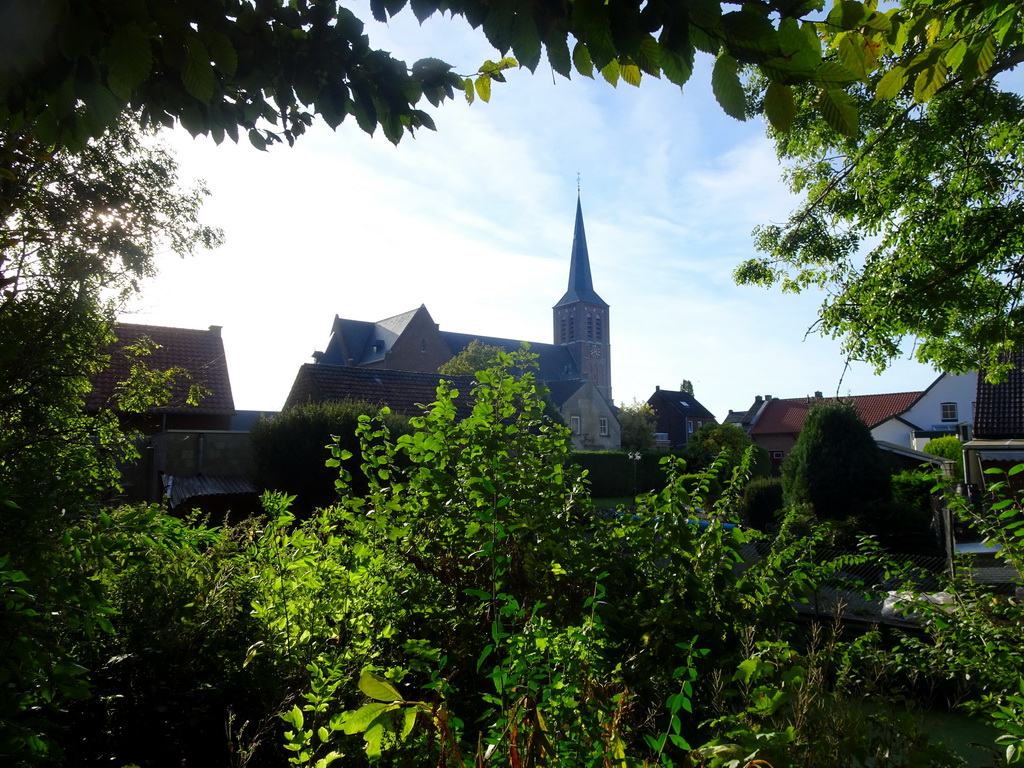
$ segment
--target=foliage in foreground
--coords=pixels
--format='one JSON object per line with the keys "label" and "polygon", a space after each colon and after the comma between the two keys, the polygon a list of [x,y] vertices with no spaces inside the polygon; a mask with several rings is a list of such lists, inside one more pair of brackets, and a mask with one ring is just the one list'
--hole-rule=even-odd
{"label": "foliage in foreground", "polygon": [[[172,519],[155,509],[124,509],[84,523],[70,533],[78,554],[65,567],[90,579],[98,602],[81,606],[93,627],[64,625],[63,646],[92,697],[48,711],[51,728],[38,729],[46,698],[0,713],[0,748],[8,760],[52,762],[58,743],[75,744],[62,761],[68,765],[222,762],[248,766],[362,764],[375,755],[386,765],[742,765],[752,759],[808,768],[888,756],[886,765],[955,765],[947,751],[928,744],[885,708],[886,695],[915,660],[925,669],[929,645],[907,646],[898,658],[869,636],[852,645],[827,631],[803,637],[792,621],[795,603],[839,571],[877,558],[877,551],[829,562],[822,550],[829,536],[785,518],[775,539],[754,558],[755,537],[727,524],[748,468],[741,463],[718,503],[707,502],[710,473],[689,493],[679,467],[669,460],[669,487],[614,515],[597,515],[572,467],[567,433],[543,420],[530,377],[493,369],[479,374],[472,417],[458,421],[447,388],[409,434],[393,436],[383,423],[365,416],[361,422],[363,468],[369,489],[298,523],[280,494],[265,497],[268,518],[229,529]],[[6,623],[46,621],[34,611],[31,580],[3,565]],[[995,716],[1011,704],[1002,679],[986,679],[971,695]],[[38,665],[40,694],[59,678]],[[992,629],[972,628],[972,637],[1007,642]],[[698,505],[710,514],[700,526],[693,516]],[[1008,604],[1000,620],[1018,622]],[[49,748],[33,752],[32,737]]]}

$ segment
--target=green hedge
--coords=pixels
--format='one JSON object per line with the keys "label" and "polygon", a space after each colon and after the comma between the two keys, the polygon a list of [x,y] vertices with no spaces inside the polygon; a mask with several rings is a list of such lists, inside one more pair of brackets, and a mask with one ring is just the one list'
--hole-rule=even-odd
{"label": "green hedge", "polygon": [[628,452],[618,451],[606,451],[602,452],[578,452],[573,455],[573,461],[586,471],[592,495],[596,497],[624,497],[639,493],[662,490],[666,483],[666,475],[659,462],[667,455],[680,456],[680,452],[644,452],[635,464],[635,489],[634,485],[634,461],[629,458]]}

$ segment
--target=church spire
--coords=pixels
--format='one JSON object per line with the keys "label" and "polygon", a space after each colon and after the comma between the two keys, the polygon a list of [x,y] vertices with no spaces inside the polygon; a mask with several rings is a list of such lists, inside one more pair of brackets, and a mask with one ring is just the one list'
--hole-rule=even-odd
{"label": "church spire", "polygon": [[608,306],[594,291],[585,232],[580,198],[578,194],[574,234],[572,246],[568,290],[556,306],[582,301],[603,306]]}

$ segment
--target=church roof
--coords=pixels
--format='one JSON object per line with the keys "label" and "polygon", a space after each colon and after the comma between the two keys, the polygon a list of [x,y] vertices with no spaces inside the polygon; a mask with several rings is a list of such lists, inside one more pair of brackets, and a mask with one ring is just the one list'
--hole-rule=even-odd
{"label": "church roof", "polygon": [[555,307],[576,302],[585,302],[604,306],[608,306],[594,290],[584,227],[580,198],[578,198],[571,258],[569,282],[567,291]]}

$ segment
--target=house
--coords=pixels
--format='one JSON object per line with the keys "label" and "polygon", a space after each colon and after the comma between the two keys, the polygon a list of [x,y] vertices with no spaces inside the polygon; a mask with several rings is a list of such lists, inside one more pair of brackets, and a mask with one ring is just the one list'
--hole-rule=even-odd
{"label": "house", "polygon": [[[956,433],[958,426],[970,421],[973,414],[977,374],[971,373],[962,375],[942,374],[924,391],[849,396],[839,399],[852,403],[880,447],[908,460],[916,460],[926,444],[933,438]],[[774,465],[778,466],[795,444],[810,407],[819,402],[832,402],[835,398],[824,398],[819,390],[811,397],[789,399],[757,396],[749,409],[743,412],[730,411],[729,420],[745,428],[756,443],[769,451]]]}
{"label": "house", "polygon": [[[985,470],[994,468],[1006,471],[1017,464],[1024,463],[1024,353],[1017,353],[1014,359],[1015,365],[1009,372],[1004,382],[997,384],[986,383],[983,375],[977,376],[976,399],[972,434],[964,446],[965,483],[983,488],[992,477],[985,474]],[[1022,485],[1022,474],[1010,478],[1011,485],[1019,489]],[[1006,479],[997,475],[994,479]]]}
{"label": "house", "polygon": [[[778,467],[795,446],[809,410],[818,403],[836,402],[836,398],[825,398],[817,391],[813,397],[795,398],[767,398],[761,401],[760,408],[754,417],[748,433],[754,442],[769,452],[774,467]],[[852,403],[858,414],[869,428],[874,428],[907,409],[921,395],[920,391],[888,394],[852,396],[840,399]]]}
{"label": "house", "polygon": [[[104,350],[111,363],[93,378],[93,386],[84,403],[89,413],[111,407],[125,428],[141,435],[137,442],[140,460],[121,469],[124,494],[127,501],[157,502],[167,495],[172,508],[201,505],[206,511],[250,511],[257,508],[256,490],[250,479],[253,464],[248,432],[231,429],[236,414],[220,326],[199,330],[148,325],[120,323],[112,328],[117,339]],[[177,369],[183,373],[176,377],[167,403],[147,408],[143,413],[125,413],[118,408],[118,395],[137,362],[156,372]],[[188,402],[191,387],[198,387],[198,402]],[[131,348],[148,348],[148,354],[136,355]]]}
{"label": "house", "polygon": [[876,440],[888,442],[921,451],[931,439],[956,434],[959,426],[973,422],[975,398],[978,378],[976,371],[965,374],[942,374],[904,410],[877,424],[871,430]]}
{"label": "house", "polygon": [[[530,352],[538,356],[538,380],[546,385],[565,422],[572,429],[574,442],[580,450],[613,450],[619,447],[619,432],[611,385],[609,305],[594,290],[581,205],[578,197],[567,290],[553,308],[553,343],[529,342]],[[379,321],[344,319],[335,315],[329,340],[323,351],[313,353],[314,365],[433,374],[436,383],[438,368],[461,352],[474,340],[512,352],[521,349],[522,340],[440,330],[425,305]],[[304,365],[299,377],[309,377]],[[296,385],[306,386],[297,378]]]}
{"label": "house", "polygon": [[663,390],[657,385],[656,389],[647,402],[654,410],[656,417],[655,430],[659,445],[670,448],[681,447],[689,441],[694,431],[706,424],[716,423],[714,416],[688,392]]}

